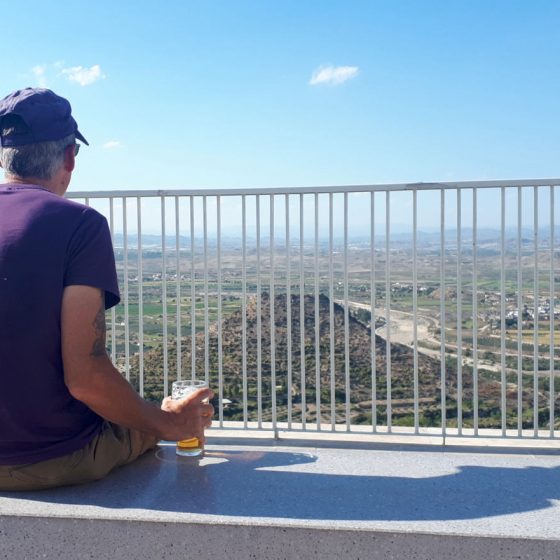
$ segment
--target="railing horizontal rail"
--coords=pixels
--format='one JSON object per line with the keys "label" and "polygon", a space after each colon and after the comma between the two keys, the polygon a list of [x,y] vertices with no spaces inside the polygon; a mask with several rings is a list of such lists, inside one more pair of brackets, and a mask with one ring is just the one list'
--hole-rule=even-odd
{"label": "railing horizontal rail", "polygon": [[250,188],[196,189],[146,190],[121,190],[71,191],[66,194],[68,198],[139,197],[202,196],[226,196],[257,195],[313,194],[373,192],[400,191],[413,191],[445,189],[497,188],[506,187],[539,187],[560,185],[560,178],[554,179],[511,180],[444,182],[359,185],[335,186],[285,187]]}

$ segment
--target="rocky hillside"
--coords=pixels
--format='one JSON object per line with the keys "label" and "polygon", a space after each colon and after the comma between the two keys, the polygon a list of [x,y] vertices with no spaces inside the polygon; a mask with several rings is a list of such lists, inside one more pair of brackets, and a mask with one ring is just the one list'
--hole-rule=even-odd
{"label": "rocky hillside", "polygon": [[[280,416],[291,394],[294,410],[300,410],[302,373],[301,364],[300,298],[294,294],[291,298],[292,384],[288,387],[287,295],[278,295],[274,298],[276,395]],[[371,349],[371,330],[351,315],[349,321],[349,377],[351,389],[350,399],[353,417],[371,410],[372,384]],[[222,321],[222,367],[225,397],[235,402],[226,412],[230,417],[238,417],[243,394],[242,311],[238,310]],[[391,344],[391,370],[393,409],[398,415],[399,407],[409,408],[413,395],[413,352],[407,346]],[[330,421],[331,382],[330,301],[325,295],[319,297],[320,369],[320,391],[324,421]],[[315,301],[314,296],[304,296],[304,355],[306,396],[309,418],[314,418],[316,398]],[[248,301],[246,316],[247,349],[246,356],[250,417],[257,406],[258,384],[257,303],[254,297]],[[345,392],[346,380],[345,365],[344,308],[334,303],[334,358],[335,400],[337,404],[337,414],[343,414],[345,407]],[[270,406],[272,389],[271,383],[270,298],[265,292],[261,298],[261,381],[260,390],[264,415]],[[424,402],[435,404],[439,397],[440,366],[438,361],[419,355],[419,393]],[[163,376],[163,349],[160,347],[144,354],[145,394],[154,399],[162,398]],[[377,399],[380,413],[384,411],[387,385],[386,374],[387,365],[385,340],[375,337]],[[211,385],[218,386],[218,326],[213,324],[209,330],[209,368]],[[196,335],[196,370],[199,377],[204,377],[205,357],[205,332]],[[191,376],[191,337],[184,337],[182,341],[182,376]],[[174,343],[170,343],[168,352],[170,379],[175,377],[177,356]],[[133,358],[131,371],[137,371],[137,358]]]}
{"label": "rocky hillside", "polygon": [[[329,423],[331,398],[336,402],[336,422],[344,422],[346,409],[345,324],[344,307],[334,303],[334,373],[331,373],[330,300],[322,294],[319,299],[320,367],[319,388],[316,381],[315,332],[315,300],[313,296],[304,296],[304,351],[306,419],[312,422],[316,417],[316,397],[319,390],[321,405],[321,420]],[[287,296],[283,294],[274,297],[275,387],[279,421],[286,418],[288,400],[293,401],[293,421],[301,420],[302,383],[301,352],[300,296],[291,295],[291,356],[288,356]],[[256,297],[248,301],[246,313],[246,360],[249,421],[257,419],[258,394],[261,398],[263,419],[269,419],[272,392],[271,373],[270,298],[265,292],[261,298],[261,368],[259,385]],[[353,423],[371,423],[372,394],[371,329],[350,315],[349,320],[349,383],[351,388],[349,399]],[[243,380],[242,310],[237,310],[222,321],[222,372],[225,397],[234,402],[224,410],[224,417],[231,419],[242,419]],[[391,399],[394,424],[408,424],[412,422],[414,388],[414,361],[412,348],[398,344],[391,344]],[[438,360],[419,353],[418,380],[420,419],[422,425],[438,425],[440,421],[441,364]],[[384,424],[387,394],[387,350],[385,341],[375,335],[375,382],[378,422]],[[163,396],[163,349],[159,347],[144,355],[144,383],[146,397],[160,400]],[[500,383],[481,374],[479,378],[479,393],[481,397],[481,425],[495,425],[500,399]],[[457,412],[457,364],[450,359],[446,365],[447,415],[451,425]],[[218,325],[212,325],[209,330],[209,372],[211,387],[218,388]],[[469,368],[463,367],[463,414],[466,422],[472,414],[472,375]],[[204,379],[205,359],[205,332],[196,334],[196,376]],[[191,377],[191,337],[182,338],[182,377]],[[169,376],[170,381],[176,378],[177,361],[175,341],[170,340],[168,352]],[[514,408],[517,391],[508,391],[508,408]],[[291,360],[292,382],[288,385],[288,364]],[[331,395],[331,374],[335,381],[335,394]],[[137,369],[137,356],[131,363],[133,373]]]}

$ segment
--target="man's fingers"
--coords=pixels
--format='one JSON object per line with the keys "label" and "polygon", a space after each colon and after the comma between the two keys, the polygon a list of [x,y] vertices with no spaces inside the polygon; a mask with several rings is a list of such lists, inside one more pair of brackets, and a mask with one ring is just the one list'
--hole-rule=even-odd
{"label": "man's fingers", "polygon": [[201,406],[202,412],[202,416],[207,417],[212,417],[214,414],[214,407],[210,404],[206,403]]}
{"label": "man's fingers", "polygon": [[196,398],[196,399],[201,401],[208,400],[212,399],[214,397],[214,393],[211,389],[207,388],[206,388],[199,390],[199,392]]}
{"label": "man's fingers", "polygon": [[213,390],[206,388],[202,388],[204,389],[199,389],[187,395],[181,399],[181,402],[186,403],[200,402],[201,403],[206,400],[210,400],[214,395]]}

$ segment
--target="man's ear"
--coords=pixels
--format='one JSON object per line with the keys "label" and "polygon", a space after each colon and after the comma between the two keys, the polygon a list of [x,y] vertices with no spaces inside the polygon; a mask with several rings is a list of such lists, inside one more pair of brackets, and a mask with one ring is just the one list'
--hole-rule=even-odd
{"label": "man's ear", "polygon": [[65,148],[64,153],[64,169],[69,172],[73,171],[75,167],[75,148],[73,143]]}

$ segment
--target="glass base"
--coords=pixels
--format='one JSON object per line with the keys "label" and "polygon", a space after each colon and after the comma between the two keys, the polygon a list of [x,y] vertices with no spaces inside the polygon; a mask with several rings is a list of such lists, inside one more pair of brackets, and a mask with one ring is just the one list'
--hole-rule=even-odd
{"label": "glass base", "polygon": [[176,454],[180,456],[185,456],[190,457],[202,455],[201,454],[203,450],[198,438],[194,437],[189,439],[178,441],[176,445]]}
{"label": "glass base", "polygon": [[199,456],[201,455],[203,450],[200,448],[184,448],[176,447],[176,454],[180,456],[191,457]]}

